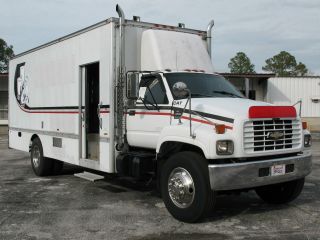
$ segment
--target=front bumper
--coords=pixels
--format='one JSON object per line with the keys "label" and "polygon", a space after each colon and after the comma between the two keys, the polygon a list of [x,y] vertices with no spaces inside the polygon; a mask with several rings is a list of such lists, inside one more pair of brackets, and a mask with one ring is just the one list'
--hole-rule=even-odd
{"label": "front bumper", "polygon": [[[302,178],[306,176],[311,172],[312,162],[312,156],[310,151],[306,151],[296,156],[273,159],[272,158],[267,160],[250,162],[239,163],[223,164],[209,164],[209,174],[211,189],[214,190],[231,190],[249,188],[278,183],[297,179]],[[264,168],[269,168],[274,165],[278,165],[280,164],[294,164],[294,171],[283,175],[273,176],[267,176],[259,177],[259,169]]]}

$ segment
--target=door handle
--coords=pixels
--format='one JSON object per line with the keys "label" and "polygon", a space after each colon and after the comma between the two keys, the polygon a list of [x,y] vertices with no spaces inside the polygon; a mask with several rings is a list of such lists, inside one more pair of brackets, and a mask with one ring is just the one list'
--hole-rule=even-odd
{"label": "door handle", "polygon": [[99,126],[101,130],[102,128],[102,118],[99,118]]}
{"label": "door handle", "polygon": [[97,110],[97,114],[99,121],[99,126],[101,130],[102,128],[102,120],[100,112],[101,111],[102,101],[98,104]]}
{"label": "door handle", "polygon": [[102,105],[98,104],[97,111],[98,118],[100,118],[100,112],[101,106]]}

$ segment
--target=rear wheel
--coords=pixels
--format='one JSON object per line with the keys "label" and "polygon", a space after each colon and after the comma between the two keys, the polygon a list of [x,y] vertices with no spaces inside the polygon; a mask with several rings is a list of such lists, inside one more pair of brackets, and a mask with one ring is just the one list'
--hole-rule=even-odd
{"label": "rear wheel", "polygon": [[32,143],[31,150],[31,163],[34,173],[38,176],[46,176],[52,174],[53,167],[53,163],[52,159],[46,158],[45,158],[43,154],[43,150],[41,142],[39,138],[35,138]]}
{"label": "rear wheel", "polygon": [[57,160],[52,159],[53,163],[53,167],[52,174],[57,175],[61,173],[64,165],[64,162]]}
{"label": "rear wheel", "polygon": [[160,182],[161,195],[168,210],[176,219],[186,222],[196,222],[205,216],[213,207],[215,196],[214,192],[211,190],[209,181],[208,166],[205,159],[199,154],[192,152],[180,152],[169,158],[164,164],[161,170],[161,177]]}
{"label": "rear wheel", "polygon": [[263,200],[268,203],[275,204],[282,204],[290,202],[297,198],[300,194],[303,188],[305,179],[303,178],[301,179],[295,180],[287,182],[270,185],[259,187],[255,189],[256,192],[259,197]]}

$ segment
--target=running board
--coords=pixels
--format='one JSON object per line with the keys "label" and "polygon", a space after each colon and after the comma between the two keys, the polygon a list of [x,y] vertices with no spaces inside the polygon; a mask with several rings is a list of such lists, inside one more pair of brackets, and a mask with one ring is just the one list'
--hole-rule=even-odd
{"label": "running board", "polygon": [[104,176],[103,176],[96,174],[84,171],[85,172],[79,173],[74,174],[74,176],[87,180],[94,182],[100,180],[104,179]]}

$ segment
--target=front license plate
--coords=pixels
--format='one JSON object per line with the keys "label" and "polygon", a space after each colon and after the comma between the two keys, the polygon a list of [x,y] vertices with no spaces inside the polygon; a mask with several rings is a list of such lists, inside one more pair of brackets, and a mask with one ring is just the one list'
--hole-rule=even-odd
{"label": "front license plate", "polygon": [[284,175],[285,173],[285,164],[281,164],[283,165],[275,165],[271,167],[271,176]]}

